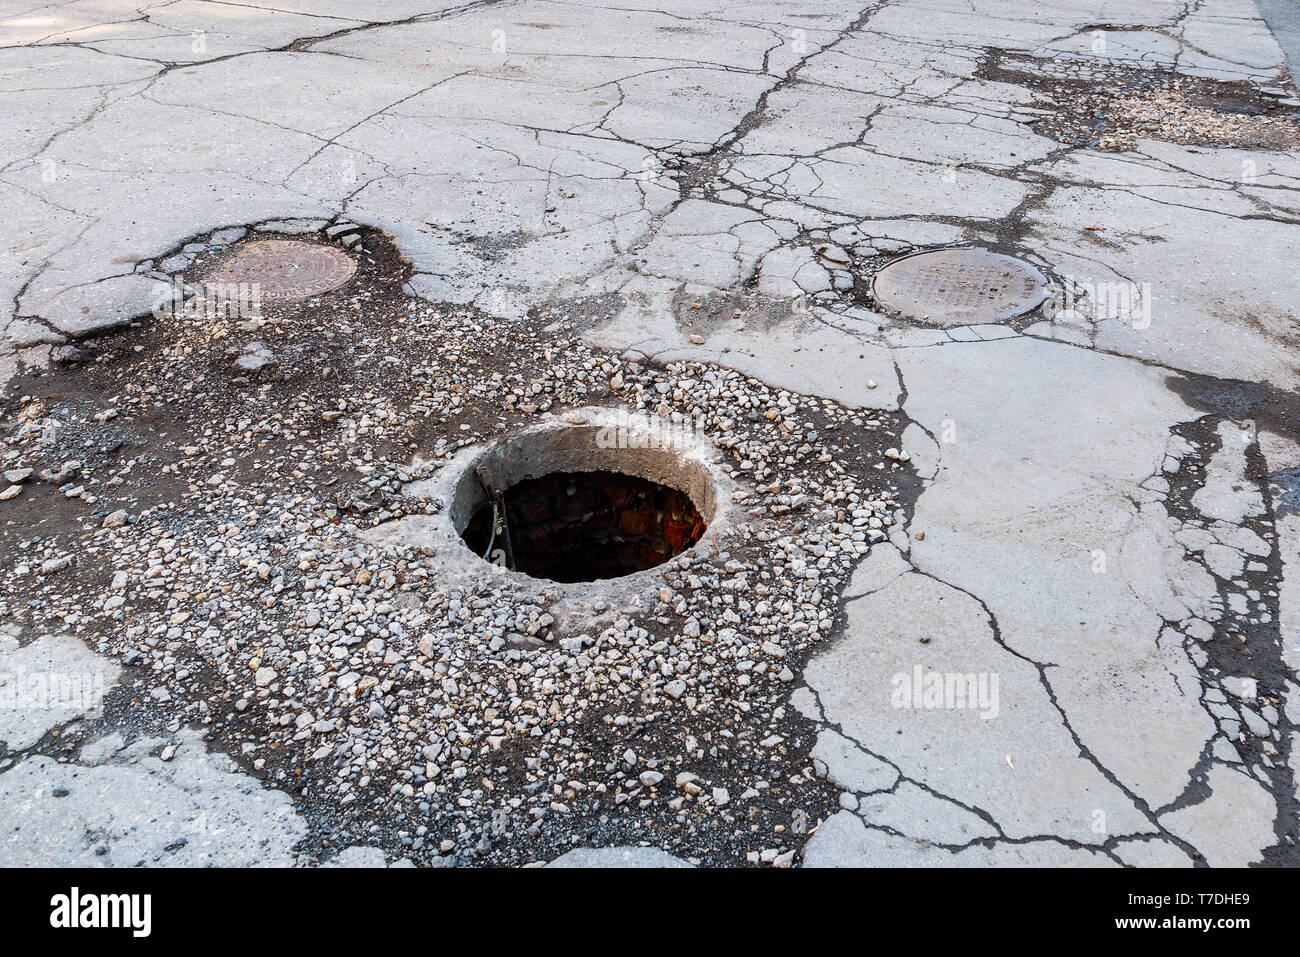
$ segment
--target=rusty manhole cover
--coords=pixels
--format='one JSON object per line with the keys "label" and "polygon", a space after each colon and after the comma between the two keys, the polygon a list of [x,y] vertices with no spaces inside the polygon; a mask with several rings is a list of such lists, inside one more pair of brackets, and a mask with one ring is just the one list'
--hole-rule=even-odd
{"label": "rusty manhole cover", "polygon": [[878,302],[907,316],[945,326],[1004,321],[1026,313],[1040,305],[1047,296],[1047,280],[1040,271],[1028,262],[978,247],[937,250],[912,254],[888,264],[875,275],[872,291]]}
{"label": "rusty manhole cover", "polygon": [[339,288],[351,279],[356,269],[355,262],[343,252],[328,246],[302,241],[280,240],[259,240],[243,246],[205,277],[205,282],[212,284],[257,284],[261,296],[266,299],[301,300]]}

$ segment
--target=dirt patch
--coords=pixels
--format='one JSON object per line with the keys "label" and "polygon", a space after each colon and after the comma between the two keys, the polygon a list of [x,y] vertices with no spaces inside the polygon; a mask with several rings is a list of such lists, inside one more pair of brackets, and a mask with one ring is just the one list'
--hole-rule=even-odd
{"label": "dirt patch", "polygon": [[[291,794],[310,827],[306,852],[366,842],[422,862],[517,864],[551,858],[577,844],[655,843],[681,856],[714,864],[791,861],[811,830],[837,808],[837,790],[812,772],[813,726],[787,705],[802,663],[842,626],[838,592],[858,558],[900,521],[915,493],[915,473],[882,455],[908,424],[897,414],[858,411],[783,391],[710,363],[653,364],[590,349],[579,342],[590,312],[560,308],[515,323],[406,296],[406,265],[386,238],[366,231],[354,255],[358,274],[346,287],[305,302],[267,302],[259,316],[175,313],[79,344],[85,364],[14,379],[0,407],[7,468],[32,470],[0,521],[0,617],[34,634],[68,630],[128,667],[129,699],[109,708],[106,720],[136,727],[196,725],[252,775]],[[422,547],[373,547],[362,533],[384,521],[438,513],[447,503],[404,496],[403,488],[442,469],[463,446],[486,444],[536,424],[542,414],[597,404],[700,423],[737,486],[732,502],[746,517],[710,554],[666,562],[644,601],[567,610],[547,582],[512,584],[492,577],[453,588],[438,580]],[[193,282],[220,253],[201,253],[182,278]]]}
{"label": "dirt patch", "polygon": [[1035,90],[1051,104],[1051,112],[1032,124],[1036,132],[1066,145],[1118,152],[1133,149],[1141,138],[1184,145],[1288,152],[1300,148],[1300,124],[1295,107],[1247,83],[1208,80],[1157,69],[1011,56],[995,51],[984,61],[977,74],[980,79],[1016,84]]}

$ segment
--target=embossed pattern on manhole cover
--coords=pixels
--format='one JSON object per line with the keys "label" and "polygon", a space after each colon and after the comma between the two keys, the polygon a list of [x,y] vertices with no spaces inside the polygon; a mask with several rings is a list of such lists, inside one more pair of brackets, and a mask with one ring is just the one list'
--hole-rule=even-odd
{"label": "embossed pattern on manhole cover", "polygon": [[243,246],[204,277],[204,282],[211,284],[255,283],[264,299],[301,300],[337,289],[350,280],[356,271],[356,264],[347,254],[331,247],[310,242],[286,240],[259,240]]}
{"label": "embossed pattern on manhole cover", "polygon": [[878,302],[909,317],[944,326],[1004,321],[1026,313],[1040,305],[1047,296],[1047,280],[1039,270],[1025,261],[977,247],[937,250],[912,254],[887,265],[875,275],[872,291]]}

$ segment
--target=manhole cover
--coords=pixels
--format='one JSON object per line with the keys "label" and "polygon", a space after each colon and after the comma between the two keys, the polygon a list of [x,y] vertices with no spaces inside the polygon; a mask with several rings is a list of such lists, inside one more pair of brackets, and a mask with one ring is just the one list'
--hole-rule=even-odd
{"label": "manhole cover", "polygon": [[331,247],[308,242],[285,240],[259,240],[241,247],[204,278],[207,284],[257,284],[260,295],[265,299],[300,300],[337,289],[351,279],[356,269],[355,262],[343,252]]}
{"label": "manhole cover", "polygon": [[876,273],[872,289],[874,297],[884,305],[910,317],[945,326],[1003,321],[1026,313],[1040,305],[1047,296],[1047,281],[1040,271],[1025,261],[981,248],[959,248],[916,253],[891,263]]}

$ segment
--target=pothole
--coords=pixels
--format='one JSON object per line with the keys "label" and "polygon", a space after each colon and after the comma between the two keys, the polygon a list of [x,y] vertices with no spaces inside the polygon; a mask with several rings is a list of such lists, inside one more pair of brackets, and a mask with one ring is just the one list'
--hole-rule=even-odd
{"label": "pothole", "polygon": [[872,294],[879,303],[910,318],[941,326],[952,326],[1006,321],[1025,314],[1041,305],[1048,295],[1048,279],[1035,267],[1026,261],[978,247],[964,247],[918,252],[893,261],[879,270],[873,279]]}
{"label": "pothole", "polygon": [[234,284],[254,284],[261,297],[268,300],[302,300],[338,289],[348,282],[356,272],[356,264],[350,256],[335,248],[308,241],[271,239],[254,241],[239,248],[202,278],[209,285]]}
{"label": "pothole", "polygon": [[591,425],[524,432],[480,455],[462,475],[454,491],[450,514],[453,525],[467,547],[484,561],[538,578],[567,583],[617,578],[656,567],[698,544],[718,509],[713,481],[703,462],[683,449],[681,434],[673,430]]}
{"label": "pothole", "polygon": [[1054,106],[1033,123],[1034,131],[1069,146],[1115,151],[1133,150],[1143,138],[1184,145],[1266,150],[1284,152],[1300,148],[1300,129],[1295,100],[1286,89],[1266,90],[1244,81],[1226,81],[1183,75],[1151,66],[1134,66],[1094,59],[1044,59],[994,53],[980,65],[978,79],[1027,86],[1048,98]]}
{"label": "pothole", "polygon": [[[789,862],[812,828],[839,808],[839,789],[806,771],[817,728],[789,700],[804,662],[842,627],[839,593],[854,567],[893,526],[905,526],[920,479],[882,449],[903,445],[901,414],[841,407],[705,362],[640,363],[582,344],[586,316],[554,315],[513,325],[491,321],[472,308],[411,301],[402,289],[408,267],[392,242],[369,232],[348,294],[270,304],[258,339],[281,360],[257,377],[219,374],[238,330],[223,322],[199,325],[177,314],[101,336],[85,370],[24,377],[7,402],[20,459],[38,474],[76,457],[87,496],[68,496],[52,483],[22,483],[23,522],[0,528],[5,567],[32,565],[0,580],[0,618],[43,633],[63,627],[67,607],[84,607],[79,626],[127,664],[150,660],[149,635],[179,628],[174,650],[145,675],[150,709],[123,695],[108,718],[155,733],[211,715],[211,742],[272,786],[291,791],[311,829],[304,854],[359,843],[383,846],[420,863],[514,865],[557,856],[579,835],[595,846],[666,840],[677,853],[717,864]],[[456,491],[474,465],[524,481],[532,455],[543,472],[628,471],[686,492],[708,526],[699,542],[665,564],[618,579],[567,585],[495,570],[465,547],[450,516],[459,502],[466,522],[475,505]],[[42,562],[99,548],[135,582],[163,532],[168,536],[174,603],[159,602],[131,584],[106,603],[99,563],[78,559],[59,572],[37,572]],[[276,641],[209,641],[214,613],[251,635],[264,628]],[[212,554],[213,521],[225,527],[225,555]],[[195,272],[234,249],[225,245],[196,259]],[[549,780],[593,783],[554,794]],[[700,783],[687,789],[674,784],[686,772]],[[655,428],[655,418],[692,428]],[[125,509],[125,524],[102,518]],[[464,787],[487,777],[493,789]],[[119,461],[126,442],[134,467]]]}

